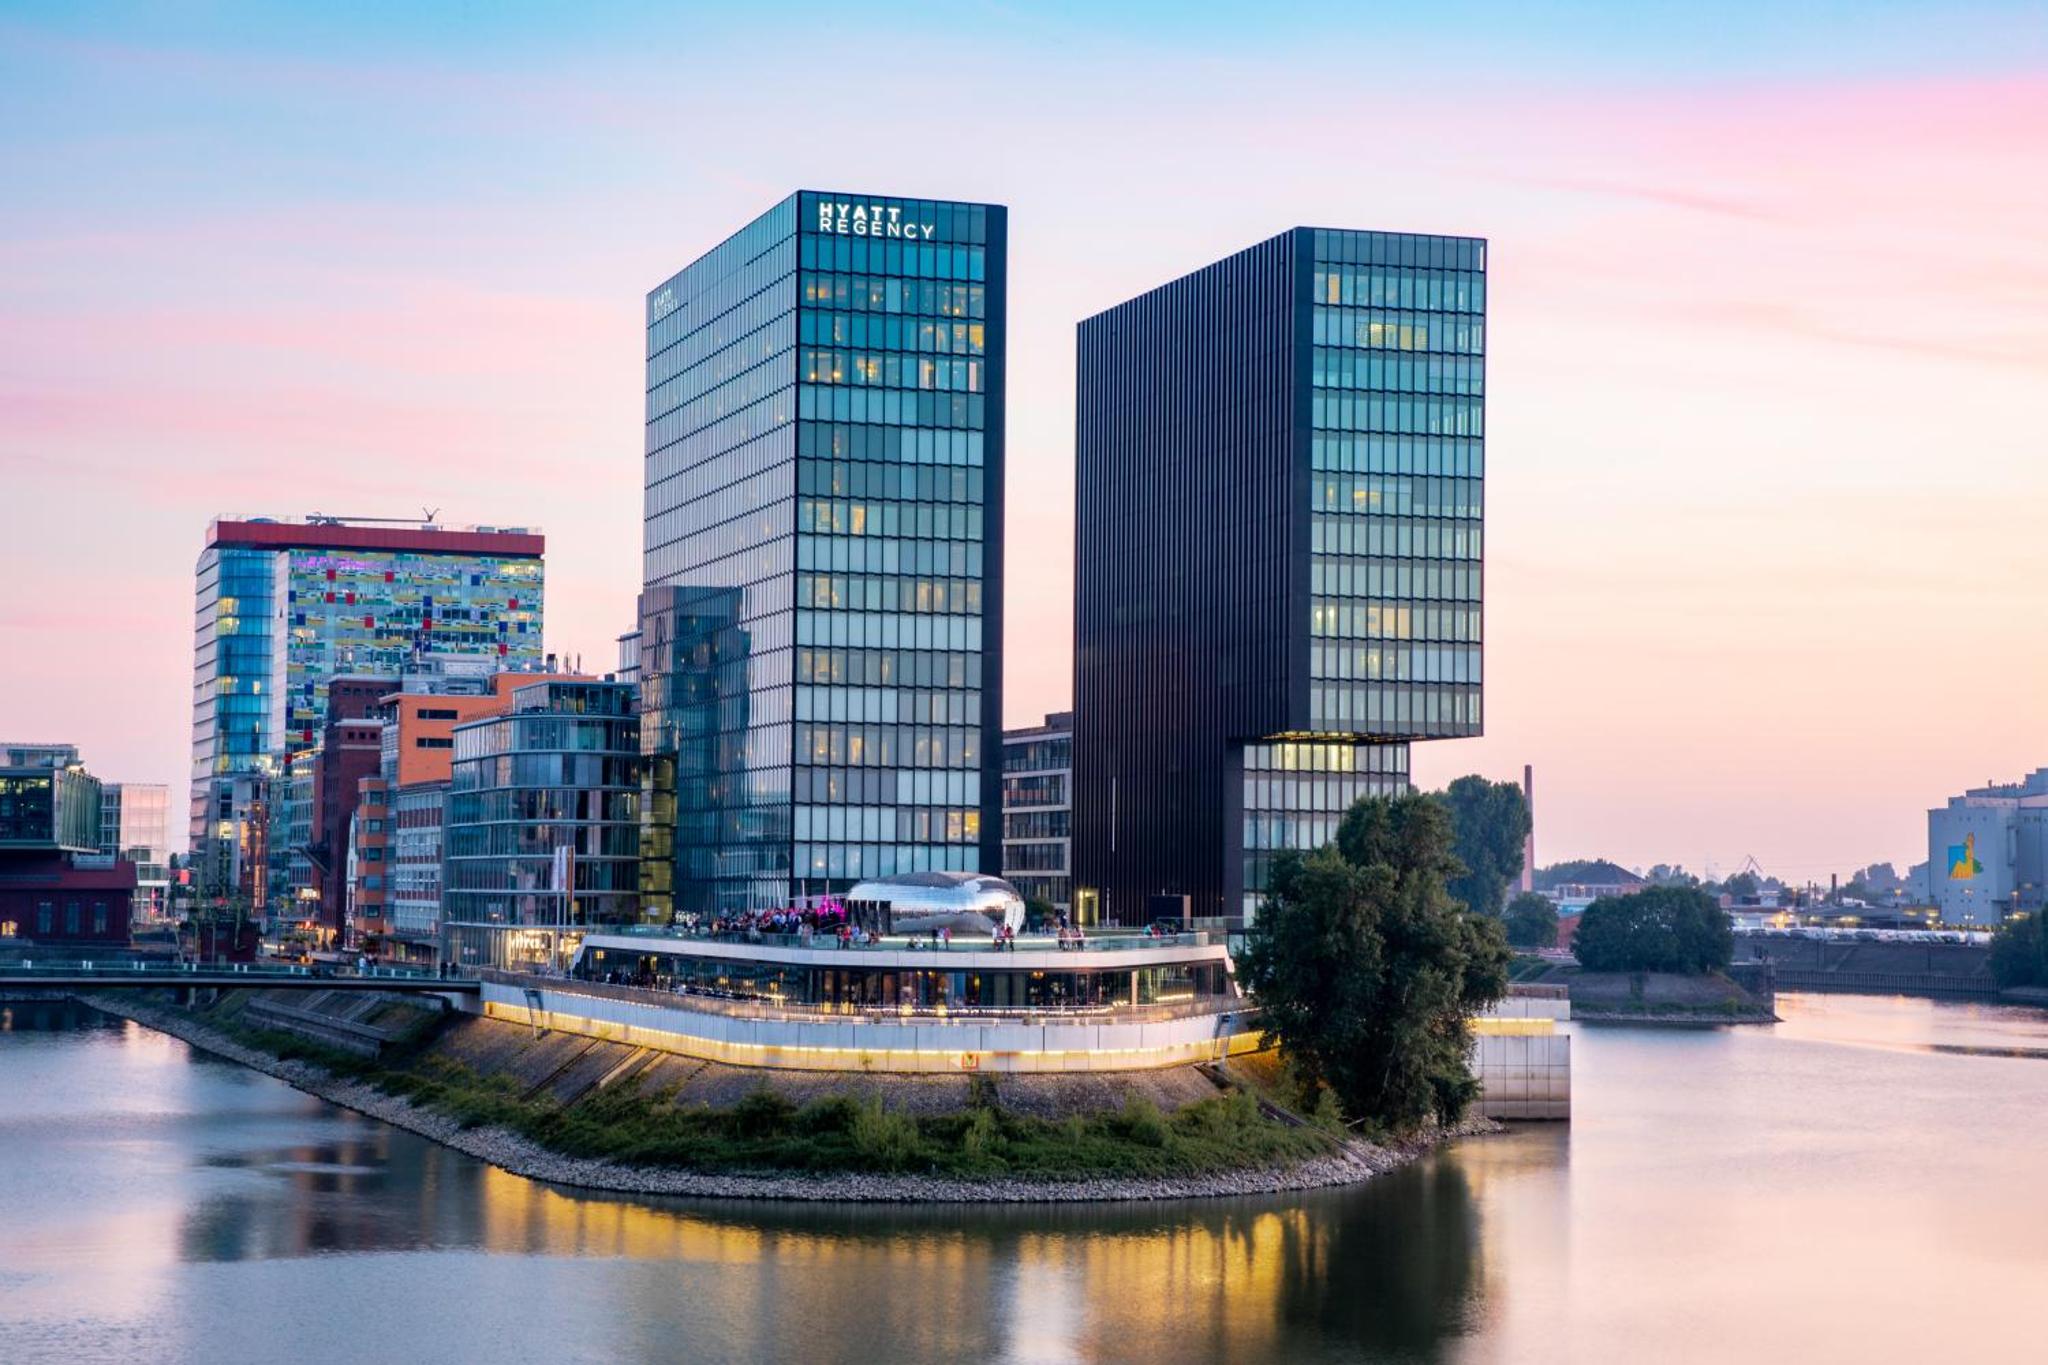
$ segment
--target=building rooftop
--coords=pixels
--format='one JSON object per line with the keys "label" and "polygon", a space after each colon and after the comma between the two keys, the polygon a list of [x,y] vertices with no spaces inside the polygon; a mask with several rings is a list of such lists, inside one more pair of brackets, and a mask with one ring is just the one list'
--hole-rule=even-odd
{"label": "building rooftop", "polygon": [[400,519],[326,517],[316,513],[303,518],[256,516],[222,516],[209,525],[208,546],[271,549],[304,547],[436,551],[453,553],[539,556],[544,553],[545,538],[537,528],[522,526],[446,526],[430,521],[413,522]]}
{"label": "building rooftop", "polygon": [[1004,732],[1005,742],[1019,741],[1051,734],[1071,732],[1074,722],[1074,712],[1068,711],[1047,713],[1043,722],[1037,725],[1007,728]]}

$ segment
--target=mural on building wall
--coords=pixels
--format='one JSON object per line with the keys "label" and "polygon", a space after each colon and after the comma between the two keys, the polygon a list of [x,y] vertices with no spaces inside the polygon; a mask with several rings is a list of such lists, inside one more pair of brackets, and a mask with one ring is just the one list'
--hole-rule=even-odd
{"label": "mural on building wall", "polygon": [[1949,867],[1949,879],[1954,880],[1971,880],[1982,870],[1982,865],[1975,856],[1975,834],[1968,834],[1963,844],[1949,846],[1947,856]]}

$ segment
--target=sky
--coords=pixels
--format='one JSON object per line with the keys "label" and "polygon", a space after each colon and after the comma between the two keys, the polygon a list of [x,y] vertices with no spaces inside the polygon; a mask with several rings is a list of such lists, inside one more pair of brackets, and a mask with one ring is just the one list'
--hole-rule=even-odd
{"label": "sky", "polygon": [[1925,857],[1925,810],[1955,791],[2048,764],[2048,12],[2040,3],[1431,4],[459,5],[0,4],[0,736],[76,741],[104,779],[187,783],[194,563],[216,514],[440,516],[444,522],[541,525],[548,536],[547,647],[608,668],[639,588],[643,294],[797,186],[999,201],[1012,209],[1006,720],[1019,725],[1068,704],[1071,672],[1073,325],[1081,318],[1295,223],[1479,235],[1490,239],[1486,736],[1416,747],[1417,782],[1537,770],[1539,861],[1587,855],[1730,872],[1750,856],[1791,881]]}

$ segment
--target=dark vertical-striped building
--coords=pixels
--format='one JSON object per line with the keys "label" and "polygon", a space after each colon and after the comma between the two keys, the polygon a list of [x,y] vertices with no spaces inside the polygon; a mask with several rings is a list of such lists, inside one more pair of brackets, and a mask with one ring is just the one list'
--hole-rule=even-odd
{"label": "dark vertical-striped building", "polygon": [[638,636],[646,779],[641,891],[651,912],[710,913],[787,905],[794,897],[844,891],[859,880],[921,871],[1000,871],[1001,619],[1006,209],[995,205],[804,190],[785,199],[647,295],[644,587]]}
{"label": "dark vertical-striped building", "polygon": [[1321,846],[1358,796],[1406,789],[1410,742],[1481,733],[1484,242],[1478,239],[1296,228],[1085,320],[1078,328],[1074,881],[1077,918],[1131,924],[1167,911],[1239,923],[1253,915],[1277,851]]}

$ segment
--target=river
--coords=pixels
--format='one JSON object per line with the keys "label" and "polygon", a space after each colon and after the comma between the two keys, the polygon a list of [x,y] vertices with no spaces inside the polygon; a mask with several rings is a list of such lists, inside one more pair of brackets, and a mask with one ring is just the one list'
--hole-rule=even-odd
{"label": "river", "polygon": [[2038,1298],[2048,1265],[2048,1013],[1895,999],[1786,996],[1779,1026],[1690,1031],[1576,1026],[1574,1120],[1471,1141],[1359,1189],[1157,1206],[904,1209],[637,1201],[558,1190],[505,1174],[128,1023],[67,1004],[0,1005],[0,1362],[489,1361],[1134,1361],[1914,1361],[2048,1357]]}

